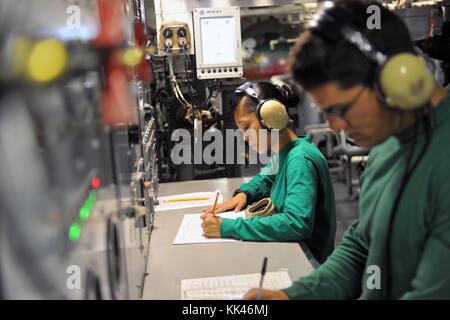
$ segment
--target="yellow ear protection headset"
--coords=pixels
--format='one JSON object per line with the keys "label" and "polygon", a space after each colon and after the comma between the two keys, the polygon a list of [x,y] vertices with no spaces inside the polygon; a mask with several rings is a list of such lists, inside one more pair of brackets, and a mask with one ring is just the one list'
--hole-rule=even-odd
{"label": "yellow ear protection headset", "polygon": [[267,99],[261,99],[255,91],[251,82],[246,82],[234,91],[235,96],[247,96],[253,100],[257,105],[255,112],[257,117],[261,124],[265,129],[272,130],[281,130],[285,128],[289,125],[290,121],[286,107],[279,100],[271,98]]}
{"label": "yellow ear protection headset", "polygon": [[412,110],[425,106],[430,99],[434,84],[433,76],[427,67],[424,59],[416,54],[408,52],[402,52],[389,56],[378,50],[375,47],[360,31],[351,24],[350,14],[343,9],[335,6],[333,2],[329,1],[324,3],[325,9],[318,13],[310,24],[310,30],[323,38],[331,40],[335,40],[339,38],[343,38],[355,47],[369,60],[376,64],[377,68],[374,87],[379,96],[388,106],[404,110]]}
{"label": "yellow ear protection headset", "polygon": [[[344,9],[336,7],[332,2],[325,2],[325,9],[319,12],[311,24],[311,31],[324,39],[336,40],[341,37],[354,46],[368,59],[377,65],[374,87],[378,95],[388,106],[402,110],[414,110],[425,107],[429,108],[432,91],[434,87],[434,80],[432,74],[427,68],[424,59],[412,53],[407,52],[399,53],[389,57],[377,50],[371,42],[359,31],[349,23],[350,15]],[[424,116],[423,121],[425,132],[425,143],[420,153],[413,162],[416,144],[413,140],[407,159],[405,171],[400,182],[400,187],[393,204],[389,219],[389,224],[386,234],[385,247],[386,269],[382,274],[385,298],[391,299],[391,286],[392,280],[390,243],[392,239],[393,227],[395,220],[395,215],[398,209],[403,192],[412,174],[428,148],[431,137],[433,124],[433,111],[429,110]],[[418,126],[417,121],[414,127],[414,140],[416,139]]]}

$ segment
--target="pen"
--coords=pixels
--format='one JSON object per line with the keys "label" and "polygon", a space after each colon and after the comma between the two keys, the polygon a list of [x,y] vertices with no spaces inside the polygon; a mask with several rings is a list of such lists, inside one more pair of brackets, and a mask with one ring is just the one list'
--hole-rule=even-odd
{"label": "pen", "polygon": [[215,200],[212,210],[212,214],[215,218],[216,217],[215,212],[218,199],[219,195],[219,191],[218,193],[217,191]]}
{"label": "pen", "polygon": [[261,293],[263,284],[263,280],[265,275],[267,266],[267,262],[268,258],[266,257],[264,257],[263,262],[261,273],[261,275],[258,292],[257,295],[257,300],[261,300]]}

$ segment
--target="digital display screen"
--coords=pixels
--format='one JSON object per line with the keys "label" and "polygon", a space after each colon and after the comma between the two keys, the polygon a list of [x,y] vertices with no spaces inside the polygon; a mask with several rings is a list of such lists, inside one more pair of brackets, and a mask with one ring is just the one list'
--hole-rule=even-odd
{"label": "digital display screen", "polygon": [[237,64],[237,49],[235,24],[235,20],[233,16],[228,17],[217,17],[201,18],[200,21],[201,31],[203,64],[210,64],[214,65],[227,64]]}

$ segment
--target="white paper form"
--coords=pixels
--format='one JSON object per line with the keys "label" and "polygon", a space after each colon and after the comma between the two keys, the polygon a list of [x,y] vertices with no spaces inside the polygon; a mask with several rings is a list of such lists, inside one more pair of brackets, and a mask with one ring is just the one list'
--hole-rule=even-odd
{"label": "white paper form", "polygon": [[161,197],[159,197],[159,205],[155,206],[155,212],[187,208],[198,207],[204,207],[213,206],[217,192],[219,192],[218,204],[223,202],[223,195],[218,191],[213,192],[201,192],[181,194]]}
{"label": "white paper form", "polygon": [[[232,242],[236,242],[240,240],[222,238],[209,238],[203,235],[203,230],[201,226],[202,222],[200,218],[201,214],[186,214],[183,218],[182,222],[175,238],[173,242],[174,245],[181,244],[211,243]],[[245,211],[241,211],[239,212],[225,212],[217,214],[219,217],[226,218],[235,219],[240,217],[245,218]]]}
{"label": "white paper form", "polygon": [[[253,274],[235,275],[230,276],[214,277],[193,279],[181,280],[181,300],[218,300],[241,299],[246,292],[251,288],[258,287],[261,275],[258,273]],[[264,289],[277,290],[283,289],[290,286],[292,282],[287,271],[283,270],[284,271],[269,272],[265,275],[263,285]]]}

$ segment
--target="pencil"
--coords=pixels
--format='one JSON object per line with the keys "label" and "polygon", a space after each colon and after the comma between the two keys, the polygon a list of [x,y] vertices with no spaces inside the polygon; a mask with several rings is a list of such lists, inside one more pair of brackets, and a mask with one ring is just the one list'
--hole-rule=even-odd
{"label": "pencil", "polygon": [[164,202],[175,202],[192,201],[202,201],[209,200],[209,198],[182,198],[180,199],[176,199],[164,200]]}
{"label": "pencil", "polygon": [[218,193],[217,191],[215,200],[212,210],[212,214],[215,218],[216,217],[215,212],[216,208],[219,195],[219,191]]}

